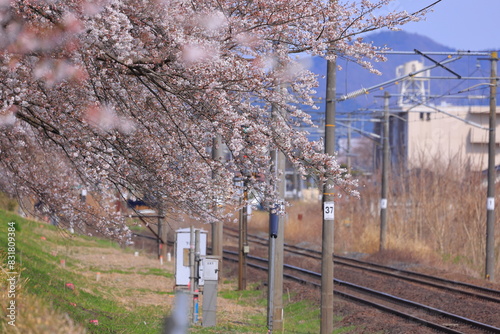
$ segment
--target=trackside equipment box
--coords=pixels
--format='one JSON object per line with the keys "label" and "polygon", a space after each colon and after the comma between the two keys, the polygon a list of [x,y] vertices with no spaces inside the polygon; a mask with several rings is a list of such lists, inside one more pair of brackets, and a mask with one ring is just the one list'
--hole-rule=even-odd
{"label": "trackside equipment box", "polygon": [[[178,229],[176,232],[175,257],[175,264],[176,268],[175,273],[175,282],[176,286],[187,286],[190,281],[189,254],[190,248],[191,228],[186,228],[184,229]],[[204,270],[201,265],[201,259],[206,256],[207,242],[207,231],[200,230],[200,271]],[[200,280],[199,284],[203,286],[203,272],[200,272]]]}

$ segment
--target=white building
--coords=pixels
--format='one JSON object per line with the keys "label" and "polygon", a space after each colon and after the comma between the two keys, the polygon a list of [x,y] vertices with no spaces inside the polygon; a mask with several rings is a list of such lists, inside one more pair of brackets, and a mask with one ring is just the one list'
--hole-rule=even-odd
{"label": "white building", "polygon": [[[401,82],[399,95],[397,100],[400,111],[391,110],[390,127],[391,157],[393,167],[408,168],[421,168],[436,167],[436,162],[446,164],[452,162],[462,166],[472,171],[481,171],[487,169],[488,162],[489,118],[490,107],[486,105],[472,105],[478,103],[471,100],[470,106],[434,105],[430,104],[428,97],[430,89],[428,75],[411,77]],[[397,68],[397,75],[401,76],[422,68],[424,63],[413,61]],[[500,107],[496,107],[496,113],[498,118],[496,129],[496,165],[500,164],[500,114]]]}

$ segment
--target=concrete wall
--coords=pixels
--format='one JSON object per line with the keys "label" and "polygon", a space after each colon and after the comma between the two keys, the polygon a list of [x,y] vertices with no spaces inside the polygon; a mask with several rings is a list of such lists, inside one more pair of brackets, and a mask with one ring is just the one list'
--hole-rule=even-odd
{"label": "concrete wall", "polygon": [[[443,106],[437,107],[440,111],[424,107],[409,109],[407,126],[408,136],[408,168],[423,167],[432,167],[436,161],[447,164],[451,161],[461,164],[473,171],[479,171],[487,169],[488,160],[487,156],[488,148],[488,130],[479,128],[461,121],[455,117],[479,124],[485,128],[489,128],[489,106]],[[497,116],[498,120],[496,130],[496,164],[500,164],[500,115],[500,107],[497,107]],[[427,114],[429,112],[429,120]]]}

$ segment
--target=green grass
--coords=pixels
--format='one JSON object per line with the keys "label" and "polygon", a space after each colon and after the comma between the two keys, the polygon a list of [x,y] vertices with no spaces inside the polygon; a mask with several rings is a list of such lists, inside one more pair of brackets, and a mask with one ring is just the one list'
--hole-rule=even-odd
{"label": "green grass", "polygon": [[[319,326],[320,324],[320,311],[318,307],[312,305],[306,301],[300,301],[300,302],[289,304],[285,307],[284,312],[287,315],[285,319],[287,325],[291,327],[295,333],[318,333],[320,330]],[[289,320],[292,323],[288,324]]]}
{"label": "green grass", "polygon": [[136,274],[148,276],[150,275],[167,277],[168,278],[174,278],[175,274],[168,272],[163,269],[157,268],[146,268],[144,272],[143,270],[137,272],[135,268],[129,268],[128,270],[118,269],[101,269],[97,267],[93,266],[90,266],[89,271],[98,272],[103,274],[105,273],[109,274],[113,273],[120,274]]}
{"label": "green grass", "polygon": [[[145,287],[141,288],[121,289],[114,287],[97,286],[95,282],[80,274],[78,270],[84,265],[70,256],[86,250],[73,247],[106,248],[120,249],[119,245],[106,240],[82,236],[65,236],[52,226],[26,220],[7,212],[0,210],[0,252],[7,248],[7,224],[12,221],[16,221],[16,233],[17,261],[23,267],[22,276],[28,279],[23,292],[41,299],[50,308],[54,308],[62,313],[66,313],[76,322],[86,327],[88,333],[121,333],[142,334],[159,333],[164,316],[169,312],[168,307],[122,305],[112,298],[118,294],[125,296],[140,293],[155,293],[165,296],[175,292],[156,292]],[[229,311],[217,311],[217,326],[209,328],[193,325],[189,333],[209,334],[214,333],[267,333],[267,317],[266,313],[267,297],[266,290],[259,289],[259,284],[251,285],[244,291],[234,291],[234,281],[226,279],[219,289],[219,305],[224,299],[239,307],[248,308],[239,318]],[[289,295],[284,301],[284,324],[286,333],[318,333],[320,329],[319,309],[317,304],[308,301],[288,302]],[[87,271],[105,273],[150,275],[173,278],[173,273],[159,268],[145,268],[101,269],[96,265],[85,267]],[[335,330],[335,334],[350,332],[350,327]],[[66,250],[66,256],[52,251],[57,248]],[[66,283],[74,284],[75,290],[67,288]],[[99,321],[98,327],[89,322],[94,319]],[[66,267],[59,265],[62,259],[66,259]],[[122,250],[127,253],[133,250]]]}
{"label": "green grass", "polygon": [[252,289],[250,286],[247,290],[237,291],[232,290],[222,291],[218,295],[223,298],[236,301],[243,304],[249,300],[249,299],[253,299],[259,301],[264,300],[265,296],[263,292],[264,291],[256,290]]}
{"label": "green grass", "polygon": [[[226,322],[222,325],[211,328],[198,329],[194,332],[203,334],[222,333],[262,333],[266,332],[267,326],[267,316],[266,312],[267,298],[267,291],[257,290],[253,287],[249,287],[249,289],[244,291],[224,290],[219,292],[219,297],[235,301],[239,305],[263,308],[264,312],[250,315],[243,321]],[[320,332],[320,311],[317,304],[310,301],[304,300],[297,302],[287,302],[285,297],[284,304],[284,333],[297,334],[314,334]],[[334,333],[346,333],[355,328],[354,326],[337,329]],[[340,321],[341,317],[337,317],[334,321]]]}
{"label": "green grass", "polygon": [[163,276],[169,278],[174,278],[175,275],[173,273],[167,272],[162,269],[156,268],[148,268],[147,271],[143,272],[143,271],[138,272],[138,274],[145,275],[150,275]]}
{"label": "green grass", "polygon": [[[349,332],[354,330],[358,327],[354,326],[347,326],[349,327],[345,327],[338,329],[334,330],[332,334],[336,334],[349,333]],[[377,333],[372,333],[375,334]]]}
{"label": "green grass", "polygon": [[[28,293],[44,300],[60,311],[69,314],[71,318],[87,327],[88,333],[153,333],[159,331],[161,320],[168,310],[155,307],[136,307],[132,312],[113,300],[105,298],[100,294],[89,292],[94,291],[85,278],[60,266],[61,256],[52,255],[49,249],[55,246],[64,246],[111,247],[115,248],[120,246],[113,245],[108,241],[103,241],[86,237],[70,239],[52,232],[45,240],[41,239],[43,230],[56,231],[54,227],[45,224],[41,229],[39,223],[29,221],[14,215],[0,211],[0,250],[7,250],[7,223],[14,221],[17,227],[16,236],[16,253],[19,262],[23,268],[22,276],[28,279],[25,288]],[[66,283],[73,283],[76,289],[72,290],[66,287]],[[96,318],[99,322],[98,326],[89,323]],[[66,265],[71,269],[71,262]]]}
{"label": "green grass", "polygon": [[98,267],[91,266],[89,269],[90,271],[102,273],[108,273],[127,274],[134,274],[135,272],[132,267],[130,270],[115,269],[111,269],[107,270],[96,268]]}

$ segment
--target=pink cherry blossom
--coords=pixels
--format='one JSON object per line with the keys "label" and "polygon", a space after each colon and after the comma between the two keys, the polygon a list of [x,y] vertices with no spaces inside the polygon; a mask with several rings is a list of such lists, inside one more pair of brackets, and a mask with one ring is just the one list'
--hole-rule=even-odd
{"label": "pink cherry blossom", "polygon": [[[250,173],[250,187],[257,189],[269,201],[276,197],[272,185],[276,177],[269,169],[269,151],[280,149],[303,175],[314,175],[319,183],[331,176],[339,188],[355,193],[356,182],[345,177],[335,158],[324,154],[321,143],[310,142],[296,124],[310,123],[309,116],[300,109],[300,105],[312,106],[316,77],[297,61],[296,54],[347,58],[371,69],[370,60],[381,60],[376,47],[357,38],[363,33],[384,27],[394,28],[417,18],[404,13],[385,11],[383,16],[375,16],[374,11],[390,4],[389,0],[365,1],[279,0],[191,0],[87,0],[14,0],[0,2],[0,100],[0,190],[19,197],[22,203],[33,202],[46,209],[42,212],[55,216],[61,225],[90,233],[98,232],[125,240],[128,232],[118,207],[123,193],[147,199],[150,205],[169,214],[185,213],[207,222],[223,218],[221,211],[212,209],[216,200],[237,205],[238,188],[232,183],[235,176]],[[212,159],[211,148],[215,137],[220,137],[230,159],[223,161]],[[94,199],[92,203],[82,203],[79,189],[87,189]]]}

